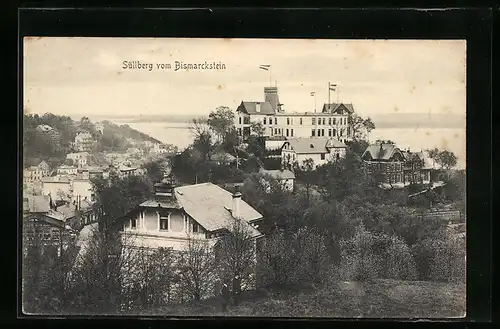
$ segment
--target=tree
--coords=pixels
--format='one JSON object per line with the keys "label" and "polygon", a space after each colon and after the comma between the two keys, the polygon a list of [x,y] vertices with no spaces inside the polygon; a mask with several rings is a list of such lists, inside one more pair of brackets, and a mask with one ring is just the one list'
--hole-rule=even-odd
{"label": "tree", "polygon": [[436,159],[436,162],[443,168],[447,170],[449,170],[455,166],[456,166],[457,162],[457,157],[453,152],[446,150],[442,150],[438,155]]}
{"label": "tree", "polygon": [[296,179],[302,183],[303,183],[306,190],[307,203],[310,204],[311,190],[315,180],[314,165],[314,160],[310,158],[305,160],[300,164],[296,161],[293,165],[293,170],[296,176]]}
{"label": "tree", "polygon": [[194,138],[198,137],[201,134],[209,132],[210,128],[208,124],[208,120],[205,118],[193,118],[190,123],[188,127],[190,131],[190,132]]}
{"label": "tree", "polygon": [[216,262],[218,264],[218,279],[222,286],[226,287],[232,298],[236,303],[243,286],[249,287],[254,283],[255,277],[256,254],[255,253],[255,241],[252,237],[247,223],[240,219],[235,218],[230,225],[229,232],[222,236],[215,246]]}
{"label": "tree", "polygon": [[174,273],[174,256],[170,250],[162,248],[152,249],[146,247],[142,247],[131,249],[131,246],[123,246],[129,250],[124,250],[124,254],[132,253],[127,266],[121,269],[122,279],[122,292],[123,298],[128,307],[139,306],[143,308],[147,308],[161,306],[169,303],[172,297],[172,287],[176,280],[176,276]]}
{"label": "tree", "polygon": [[160,161],[152,161],[145,164],[144,164],[143,168],[146,169],[148,178],[154,183],[157,182],[161,181],[164,177],[164,170],[163,166],[158,162]]}
{"label": "tree", "polygon": [[376,127],[371,118],[363,118],[354,113],[354,114],[350,115],[348,119],[348,123],[351,129],[351,132],[354,139],[364,139],[370,132],[376,128]]}
{"label": "tree", "polygon": [[350,141],[346,141],[346,145],[347,145],[350,151],[361,156],[369,145],[369,142],[365,140],[361,139],[357,139]]}
{"label": "tree", "polygon": [[263,137],[265,133],[265,128],[262,123],[263,122],[252,122],[250,126],[250,130],[258,137]]}
{"label": "tree", "polygon": [[223,141],[227,131],[231,130],[234,126],[234,115],[233,111],[229,108],[225,106],[220,106],[210,113],[207,122],[211,130],[215,133],[219,140],[219,141]]}
{"label": "tree", "polygon": [[198,301],[208,296],[214,284],[214,273],[215,265],[213,253],[209,245],[205,242],[191,237],[187,245],[183,251],[178,262],[178,266],[180,274],[181,287],[189,297],[191,299]]}
{"label": "tree", "polygon": [[438,161],[439,156],[440,152],[438,148],[433,148],[435,149],[431,149],[427,150],[427,152],[429,156],[433,161],[434,166]]}

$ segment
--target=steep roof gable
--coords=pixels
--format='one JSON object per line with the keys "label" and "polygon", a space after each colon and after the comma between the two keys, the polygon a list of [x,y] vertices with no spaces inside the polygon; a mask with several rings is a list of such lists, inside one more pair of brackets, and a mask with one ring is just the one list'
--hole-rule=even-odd
{"label": "steep roof gable", "polygon": [[325,103],[323,106],[322,112],[325,113],[340,113],[343,111],[349,113],[354,113],[354,109],[352,104],[336,103]]}
{"label": "steep roof gable", "polygon": [[[275,111],[272,107],[271,103],[269,102],[256,102],[242,101],[242,102],[238,108],[237,111],[242,111],[248,114],[253,115],[259,114],[266,115],[270,115],[275,114]],[[260,104],[260,111],[257,111],[258,107],[258,104]]]}
{"label": "steep roof gable", "polygon": [[400,154],[404,158],[402,153],[399,148],[398,148],[393,144],[372,144],[367,147],[362,156],[363,159],[367,160],[367,154],[369,154],[373,160],[379,160],[388,161],[396,154]]}

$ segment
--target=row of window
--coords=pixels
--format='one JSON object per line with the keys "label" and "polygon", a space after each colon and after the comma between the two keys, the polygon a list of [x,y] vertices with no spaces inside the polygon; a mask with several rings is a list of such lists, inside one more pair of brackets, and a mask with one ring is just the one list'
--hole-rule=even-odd
{"label": "row of window", "polygon": [[387,171],[402,171],[403,169],[403,164],[401,163],[378,163],[374,162],[376,163],[370,163],[369,166],[370,169],[383,169]]}
{"label": "row of window", "polygon": [[[168,215],[166,216],[160,216],[159,219],[159,227],[160,231],[169,231],[169,217]],[[196,222],[192,223],[191,232],[196,233],[201,232],[201,227]],[[131,229],[137,229],[137,218],[132,218],[130,224]],[[189,226],[188,225],[188,219],[184,217],[185,227]],[[141,213],[140,216],[141,219],[144,219],[144,213]]]}
{"label": "row of window", "polygon": [[[276,128],[272,129],[271,127],[271,136],[279,136],[294,137],[294,130],[292,129],[288,129]],[[285,135],[284,133],[285,131]]]}
{"label": "row of window", "polygon": [[[312,120],[312,125],[337,125],[337,118],[333,117],[326,118],[326,117],[321,118],[317,118],[313,117]],[[263,117],[263,124],[265,125],[269,124],[270,125],[277,125],[278,121],[277,117]],[[250,124],[250,117],[239,117],[239,124]],[[339,118],[338,124],[343,125],[347,125],[347,118],[346,117],[342,118]],[[294,125],[294,118],[286,117],[287,125]],[[303,125],[303,118],[299,116],[299,125]]]}
{"label": "row of window", "polygon": [[[324,137],[325,135],[325,129],[312,129],[311,134],[312,137]],[[337,130],[335,129],[328,129],[328,137],[336,137],[337,135]],[[341,130],[338,131],[338,136],[341,137],[343,136],[343,131]]]}

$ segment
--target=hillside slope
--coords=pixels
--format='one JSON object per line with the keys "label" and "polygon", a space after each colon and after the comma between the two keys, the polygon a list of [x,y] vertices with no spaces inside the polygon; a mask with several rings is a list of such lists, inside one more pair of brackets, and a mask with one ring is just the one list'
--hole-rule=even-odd
{"label": "hillside slope", "polygon": [[201,302],[147,311],[141,310],[140,314],[182,316],[235,316],[268,317],[326,317],[349,318],[434,318],[461,317],[465,316],[466,302],[466,289],[465,284],[438,283],[437,282],[378,280],[370,283],[352,282],[340,282],[318,289],[310,288],[292,289],[275,289],[246,292],[238,306],[229,307],[226,312],[222,312],[221,307],[222,301],[216,298]]}

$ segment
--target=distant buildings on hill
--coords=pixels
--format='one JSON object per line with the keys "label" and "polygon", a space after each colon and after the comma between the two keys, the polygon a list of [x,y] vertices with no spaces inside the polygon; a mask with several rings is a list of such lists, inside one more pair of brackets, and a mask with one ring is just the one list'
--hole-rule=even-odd
{"label": "distant buildings on hill", "polygon": [[52,127],[48,125],[43,124],[36,127],[36,131],[39,137],[43,139],[55,148],[60,147],[61,139],[60,133],[55,129]]}
{"label": "distant buildings on hill", "polygon": [[76,136],[73,143],[73,148],[75,151],[82,152],[90,152],[93,148],[96,143],[91,133],[87,132],[81,132],[76,135]]}

